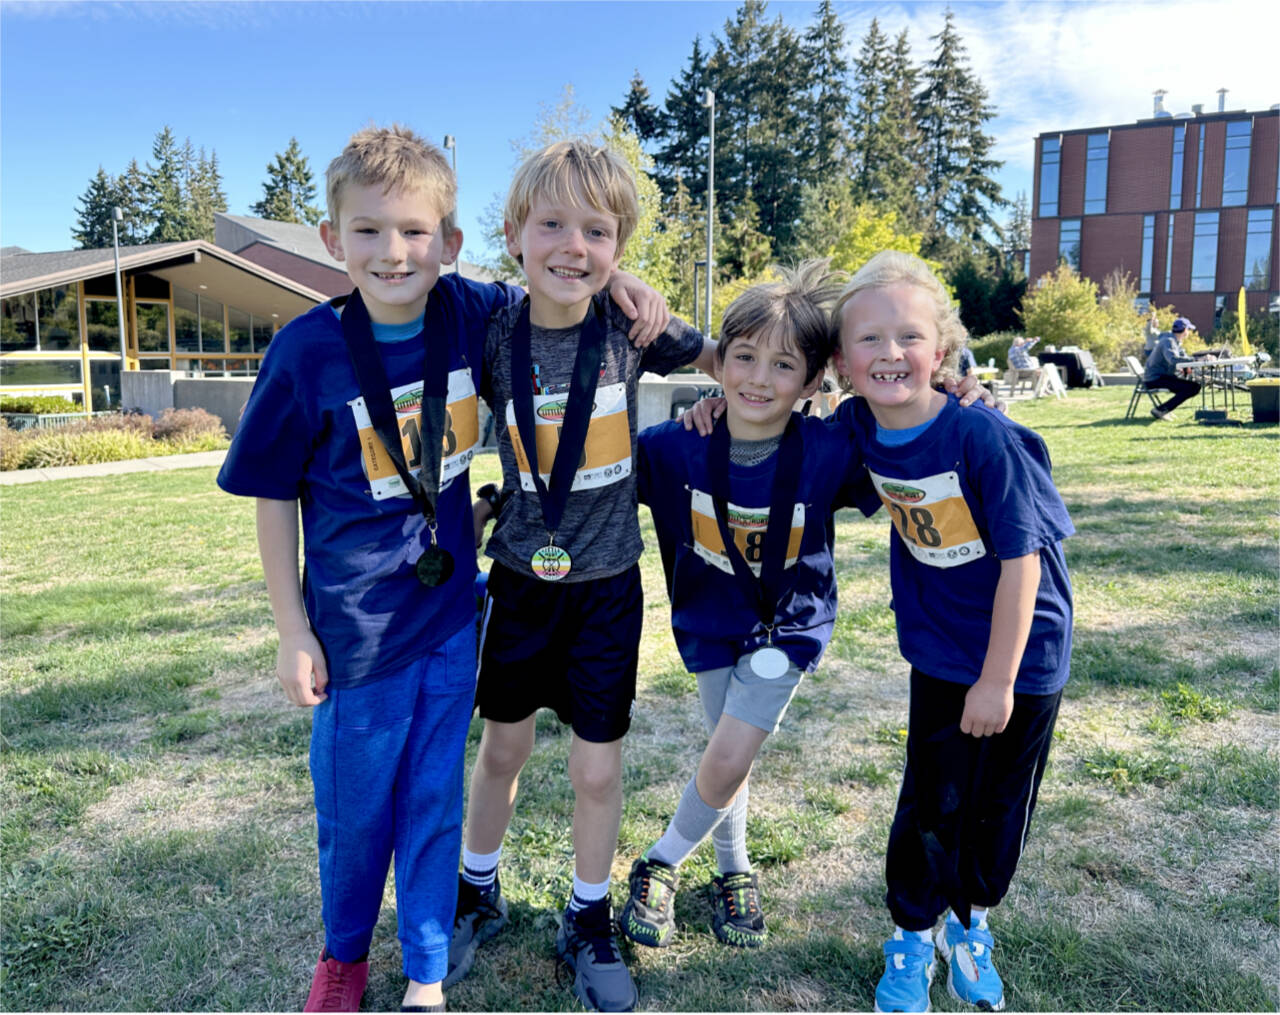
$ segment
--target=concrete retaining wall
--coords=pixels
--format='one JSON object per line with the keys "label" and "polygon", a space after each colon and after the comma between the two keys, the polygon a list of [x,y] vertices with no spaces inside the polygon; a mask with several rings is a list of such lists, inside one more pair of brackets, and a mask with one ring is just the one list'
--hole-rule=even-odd
{"label": "concrete retaining wall", "polygon": [[254,378],[190,378],[182,371],[155,370],[151,371],[126,371],[122,376],[122,403],[127,408],[138,408],[154,417],[159,417],[165,409],[202,408],[219,417],[229,434],[233,436],[238,426],[240,413],[254,384]]}

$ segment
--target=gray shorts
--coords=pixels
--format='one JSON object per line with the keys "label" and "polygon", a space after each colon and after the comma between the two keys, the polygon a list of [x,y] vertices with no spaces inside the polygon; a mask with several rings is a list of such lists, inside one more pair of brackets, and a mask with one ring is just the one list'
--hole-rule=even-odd
{"label": "gray shorts", "polygon": [[739,658],[737,665],[698,673],[697,680],[709,732],[713,731],[723,713],[769,733],[776,732],[804,673],[793,665],[778,679],[764,679],[754,674],[748,665],[749,653]]}

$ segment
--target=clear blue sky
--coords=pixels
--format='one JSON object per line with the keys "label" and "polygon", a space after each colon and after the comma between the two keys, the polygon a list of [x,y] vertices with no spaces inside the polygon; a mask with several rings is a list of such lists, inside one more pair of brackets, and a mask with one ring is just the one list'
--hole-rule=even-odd
{"label": "clear blue sky", "polygon": [[[128,3],[31,3],[6,0],[0,6],[0,244],[39,250],[70,249],[76,202],[99,166],[115,175],[134,157],[145,164],[156,132],[167,123],[178,137],[217,151],[231,213],[246,214],[260,195],[266,164],[296,136],[320,183],[324,168],[354,130],[369,123],[405,122],[438,143],[447,132],[456,136],[465,255],[483,251],[480,217],[496,195],[504,192],[514,165],[511,142],[528,134],[542,107],[555,105],[567,84],[596,123],[625,98],[632,72],[639,70],[657,103],[685,64],[696,34],[707,43],[739,6],[736,2]],[[1045,130],[1128,122],[1151,114],[1151,91],[1168,88],[1167,107],[1177,113],[1197,102],[1216,110],[1218,87],[1230,87],[1227,108],[1263,109],[1280,100],[1280,80],[1274,72],[1277,16],[1250,5],[1251,29],[1212,3],[961,3],[951,4],[972,63],[1000,114],[990,125],[1006,167],[999,177],[1007,196],[1030,189],[1033,137]],[[890,36],[907,27],[917,63],[928,57],[942,21],[943,3],[837,3],[853,56],[873,16]],[[796,26],[808,25],[817,2],[772,2],[767,10]]]}

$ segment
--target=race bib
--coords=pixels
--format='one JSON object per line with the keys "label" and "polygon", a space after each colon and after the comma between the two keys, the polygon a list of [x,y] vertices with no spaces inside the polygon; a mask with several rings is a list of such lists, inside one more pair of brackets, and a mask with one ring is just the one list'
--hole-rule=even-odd
{"label": "race bib", "polygon": [[[600,386],[596,393],[585,443],[570,490],[597,488],[616,483],[632,472],[631,443],[625,383]],[[568,403],[568,394],[533,395],[536,444],[539,468],[544,482],[549,480]],[[509,400],[506,407],[506,421],[514,451],[522,489],[532,492],[536,490],[529,461],[516,424],[514,404]]]}
{"label": "race bib", "polygon": [[911,554],[923,563],[942,568],[954,567],[985,556],[986,551],[969,508],[962,495],[958,474],[953,471],[919,479],[906,480],[886,477],[868,470],[880,497],[889,512],[898,534]]}
{"label": "race bib", "polygon": [[[710,494],[695,489],[691,491],[691,510],[694,552],[709,564],[729,574],[733,574],[732,564],[727,556],[715,515],[713,499]],[[727,506],[727,520],[736,546],[751,570],[758,578],[761,571],[769,513],[769,507],[743,508],[730,503]],[[784,568],[794,567],[798,559],[805,523],[805,508],[803,503],[796,503],[793,510]]]}
{"label": "race bib", "polygon": [[[467,470],[479,444],[478,400],[470,369],[462,368],[449,372],[444,427],[440,490],[446,489],[453,479]],[[361,446],[363,467],[375,500],[411,496],[372,425],[363,396],[346,403],[351,407]],[[390,389],[406,462],[414,475],[420,471],[422,458],[421,437],[419,428],[422,391],[422,381]]]}

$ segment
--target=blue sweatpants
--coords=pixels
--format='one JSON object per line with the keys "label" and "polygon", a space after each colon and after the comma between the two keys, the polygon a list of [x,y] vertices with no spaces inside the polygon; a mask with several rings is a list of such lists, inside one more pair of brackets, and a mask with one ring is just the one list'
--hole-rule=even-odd
{"label": "blue sweatpants", "polygon": [[322,912],[329,955],[345,962],[357,961],[368,952],[379,913],[388,868],[394,853],[398,930],[406,977],[426,984],[443,980],[456,903],[458,858],[460,853],[465,740],[473,707],[476,671],[476,634],[469,624],[452,638],[398,673],[355,688],[329,690],[327,700],[314,708],[310,757],[317,815]]}

